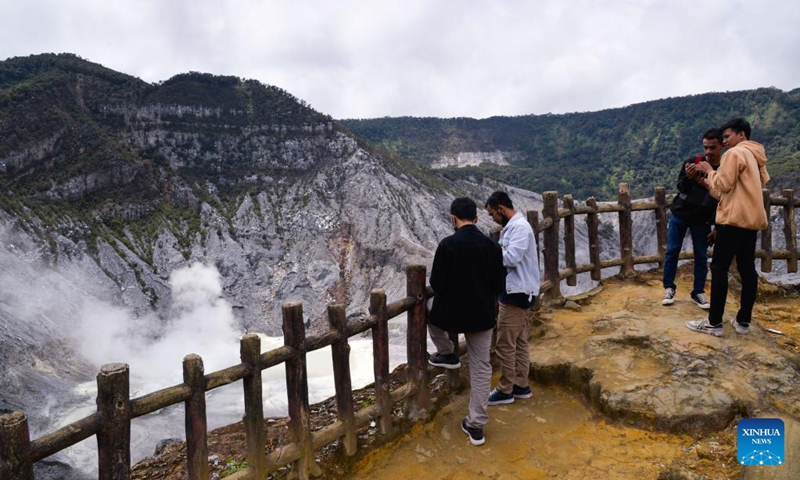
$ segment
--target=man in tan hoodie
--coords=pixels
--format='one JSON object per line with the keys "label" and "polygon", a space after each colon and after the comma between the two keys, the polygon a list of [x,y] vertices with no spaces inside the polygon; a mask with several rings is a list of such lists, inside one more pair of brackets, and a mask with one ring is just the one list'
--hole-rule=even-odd
{"label": "man in tan hoodie", "polygon": [[723,138],[723,147],[728,149],[722,158],[720,166],[715,172],[708,164],[700,163],[692,166],[702,175],[706,176],[706,182],[712,195],[719,200],[716,212],[716,240],[712,262],[711,305],[708,318],[686,322],[686,326],[692,330],[721,337],[723,330],[723,317],[728,288],[728,272],[734,257],[741,277],[740,310],[729,321],[738,334],[748,334],[757,291],[757,274],[755,268],[755,255],[757,232],[768,227],[768,220],[763,201],[762,189],[770,178],[765,167],[767,160],[764,147],[759,143],[749,140],[751,128],[748,122],[741,117],[729,121],[720,128]]}

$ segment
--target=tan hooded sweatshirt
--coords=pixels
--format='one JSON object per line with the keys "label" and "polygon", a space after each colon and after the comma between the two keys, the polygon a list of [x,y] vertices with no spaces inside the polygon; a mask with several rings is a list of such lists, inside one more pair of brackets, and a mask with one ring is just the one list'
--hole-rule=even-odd
{"label": "tan hooded sweatshirt", "polygon": [[763,201],[762,189],[770,178],[765,166],[767,160],[764,147],[757,142],[745,140],[732,147],[723,155],[720,166],[717,170],[709,173],[706,182],[712,195],[719,200],[716,212],[716,224],[733,226],[750,230],[762,230],[767,228],[768,221]]}

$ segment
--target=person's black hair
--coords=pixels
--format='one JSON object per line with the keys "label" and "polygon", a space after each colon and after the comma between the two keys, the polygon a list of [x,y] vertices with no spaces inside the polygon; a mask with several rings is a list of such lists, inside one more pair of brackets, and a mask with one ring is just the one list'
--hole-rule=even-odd
{"label": "person's black hair", "polygon": [[459,219],[465,221],[473,221],[477,219],[477,205],[472,199],[465,197],[460,197],[453,200],[450,209],[450,214],[453,215]]}
{"label": "person's black hair", "polygon": [[722,141],[722,129],[710,128],[704,132],[701,139],[713,140],[717,140],[721,145]]}
{"label": "person's black hair", "polygon": [[505,207],[513,210],[513,204],[510,198],[506,192],[500,191],[495,191],[487,200],[484,207],[490,207],[494,209],[501,205]]}
{"label": "person's black hair", "polygon": [[749,123],[743,118],[739,117],[730,120],[723,125],[719,128],[720,132],[724,132],[725,130],[730,129],[737,133],[744,132],[746,139],[750,140],[751,128]]}

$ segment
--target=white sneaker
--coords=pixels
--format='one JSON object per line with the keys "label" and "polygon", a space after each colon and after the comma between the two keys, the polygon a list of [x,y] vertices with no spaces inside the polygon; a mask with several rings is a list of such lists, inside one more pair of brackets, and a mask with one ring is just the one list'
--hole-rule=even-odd
{"label": "white sneaker", "polygon": [[691,321],[685,323],[686,327],[694,331],[704,333],[715,336],[720,337],[723,335],[723,329],[722,324],[717,326],[713,326],[709,323],[707,317],[699,320]]}
{"label": "white sneaker", "polygon": [[746,335],[747,333],[748,335],[750,330],[749,325],[746,325],[740,324],[737,320],[735,316],[730,318],[730,324],[734,327],[737,334]]}
{"label": "white sneaker", "polygon": [[662,305],[670,305],[674,303],[674,300],[676,293],[675,289],[671,288],[666,288],[664,294],[664,296],[662,300]]}

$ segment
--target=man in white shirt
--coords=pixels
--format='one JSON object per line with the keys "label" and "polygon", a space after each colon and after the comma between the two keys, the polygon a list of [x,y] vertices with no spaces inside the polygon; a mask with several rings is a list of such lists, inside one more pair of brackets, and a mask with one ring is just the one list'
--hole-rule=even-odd
{"label": "man in white shirt", "polygon": [[535,236],[531,227],[523,213],[516,211],[510,198],[506,192],[498,191],[492,194],[484,206],[495,222],[503,226],[500,236],[500,243],[503,253],[503,264],[506,269],[505,292],[499,297],[499,311],[497,325],[496,354],[501,363],[501,374],[497,387],[490,393],[488,405],[508,404],[514,402],[515,398],[523,399],[532,398],[532,393],[529,385],[530,357],[528,342],[529,328],[527,314],[539,294],[540,280],[538,253]]}

